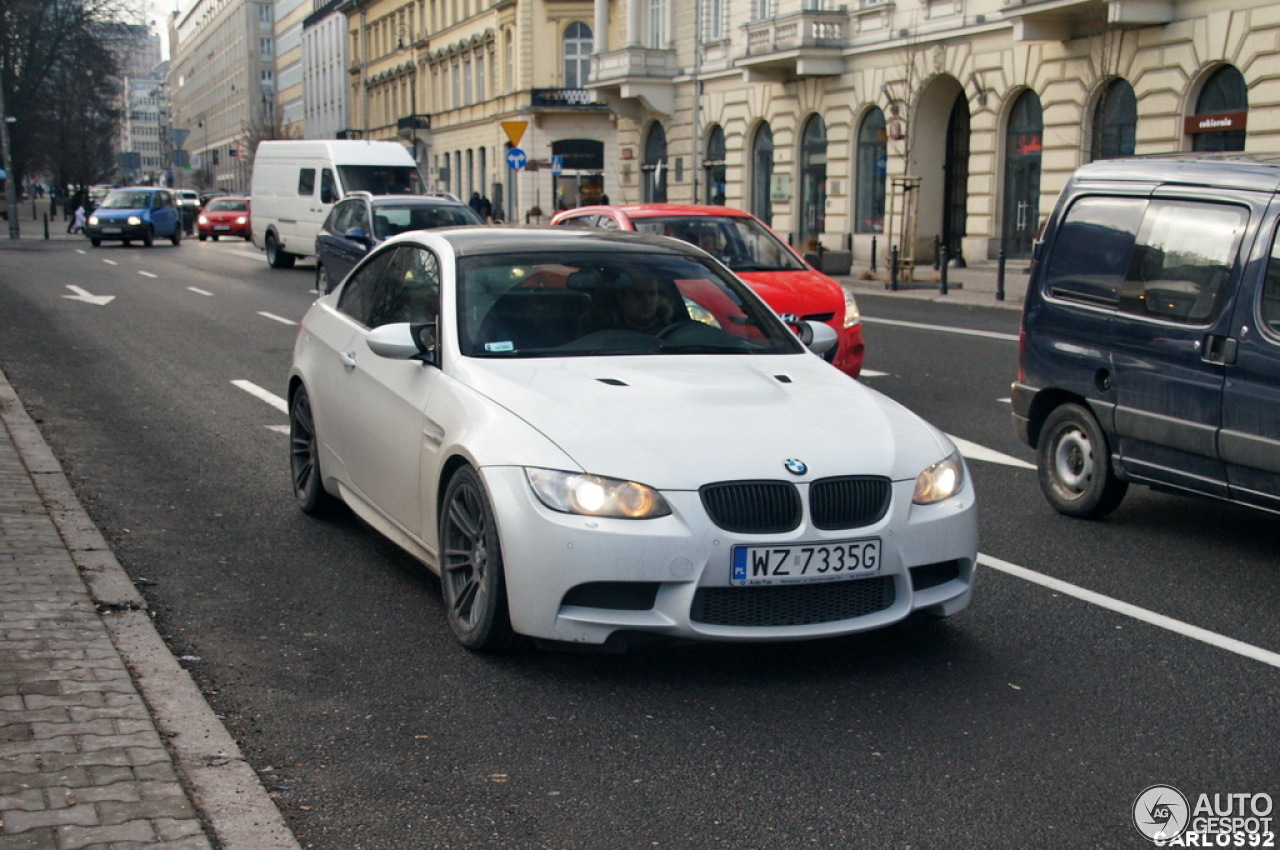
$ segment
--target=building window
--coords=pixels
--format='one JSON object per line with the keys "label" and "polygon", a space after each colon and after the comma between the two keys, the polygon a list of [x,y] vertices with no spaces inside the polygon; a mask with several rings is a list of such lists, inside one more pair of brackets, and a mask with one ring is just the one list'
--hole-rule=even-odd
{"label": "building window", "polygon": [[717,41],[726,38],[725,25],[725,0],[705,0],[705,14],[703,38],[708,41]]}
{"label": "building window", "polygon": [[883,233],[886,201],[885,189],[887,177],[887,137],[885,117],[882,110],[877,107],[871,109],[863,119],[858,134],[856,170],[855,233]]}
{"label": "building window", "polygon": [[[1248,91],[1243,75],[1235,67],[1228,65],[1219,69],[1208,79],[1197,100],[1196,115],[1222,115],[1232,113],[1248,113]],[[1193,138],[1193,151],[1243,151],[1245,147],[1245,131],[1241,125],[1238,129],[1227,129],[1222,131],[1196,133]]]}
{"label": "building window", "polygon": [[669,36],[667,24],[668,18],[668,9],[666,0],[647,0],[646,21],[647,27],[645,47],[652,49],[665,49],[669,43]]}
{"label": "building window", "polygon": [[751,211],[767,224],[772,224],[772,214],[770,194],[772,181],[774,148],[772,131],[768,123],[762,123],[757,131],[752,144]]}
{"label": "building window", "polygon": [[773,16],[773,0],[752,0],[751,8],[752,20],[759,21],[767,20]]}
{"label": "building window", "polygon": [[663,203],[667,201],[667,142],[664,128],[656,121],[651,127],[645,142],[644,157],[641,169],[643,183],[642,192],[644,203]]}
{"label": "building window", "polygon": [[1123,79],[1115,79],[1104,88],[1094,109],[1090,156],[1091,160],[1125,157],[1134,155],[1136,147],[1137,106],[1135,93],[1131,85]]}
{"label": "building window", "polygon": [[566,29],[563,39],[563,51],[564,71],[563,84],[565,88],[574,89],[584,88],[587,81],[590,67],[589,63],[593,45],[592,31],[584,22],[574,22]]}
{"label": "building window", "polygon": [[706,180],[706,203],[714,205],[724,205],[726,201],[726,150],[725,135],[721,126],[717,125],[712,127],[709,135],[704,165]]}

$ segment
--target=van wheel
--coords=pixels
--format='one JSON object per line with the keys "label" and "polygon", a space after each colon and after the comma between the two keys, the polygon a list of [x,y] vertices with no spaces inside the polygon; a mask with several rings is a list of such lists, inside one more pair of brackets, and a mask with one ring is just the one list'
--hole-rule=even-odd
{"label": "van wheel", "polygon": [[270,267],[276,269],[288,269],[293,267],[295,259],[293,255],[282,250],[275,235],[269,233],[266,238],[265,244],[268,262]]}
{"label": "van wheel", "polygon": [[1128,488],[1128,482],[1118,478],[1111,464],[1108,441],[1096,419],[1086,407],[1074,402],[1058,406],[1047,418],[1042,428],[1038,448],[1038,476],[1041,489],[1051,505],[1061,514],[1081,518],[1100,518],[1112,512],[1121,502]]}

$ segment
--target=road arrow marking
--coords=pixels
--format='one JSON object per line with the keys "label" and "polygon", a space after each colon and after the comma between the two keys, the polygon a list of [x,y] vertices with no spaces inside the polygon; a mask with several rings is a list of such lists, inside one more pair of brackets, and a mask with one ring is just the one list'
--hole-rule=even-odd
{"label": "road arrow marking", "polygon": [[105,296],[95,296],[82,288],[74,285],[67,285],[68,289],[72,290],[75,294],[61,296],[70,300],[76,300],[101,306],[108,304],[115,299],[115,295]]}

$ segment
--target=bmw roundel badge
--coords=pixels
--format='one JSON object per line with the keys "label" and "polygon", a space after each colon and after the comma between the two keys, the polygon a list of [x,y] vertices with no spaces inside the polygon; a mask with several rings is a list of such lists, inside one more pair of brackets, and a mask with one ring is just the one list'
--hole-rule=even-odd
{"label": "bmw roundel badge", "polygon": [[793,458],[789,458],[784,462],[784,466],[788,472],[798,476],[803,475],[808,471],[807,465],[801,460]]}

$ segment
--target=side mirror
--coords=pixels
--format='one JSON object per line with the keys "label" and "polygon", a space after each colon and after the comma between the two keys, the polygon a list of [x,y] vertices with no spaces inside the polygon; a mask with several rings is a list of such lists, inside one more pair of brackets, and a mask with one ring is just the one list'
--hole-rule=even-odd
{"label": "side mirror", "polygon": [[371,242],[371,238],[364,228],[359,226],[349,228],[343,235],[345,239],[362,243],[367,250]]}
{"label": "side mirror", "polygon": [[417,359],[435,366],[439,367],[439,358],[436,321],[422,324],[396,323],[379,326],[371,331],[367,339],[367,345],[377,355],[385,358],[402,360]]}
{"label": "side mirror", "polygon": [[838,336],[835,330],[823,322],[819,322],[800,320],[792,314],[787,314],[780,316],[783,320],[793,331],[804,345],[811,351],[820,355],[832,349],[838,343]]}

